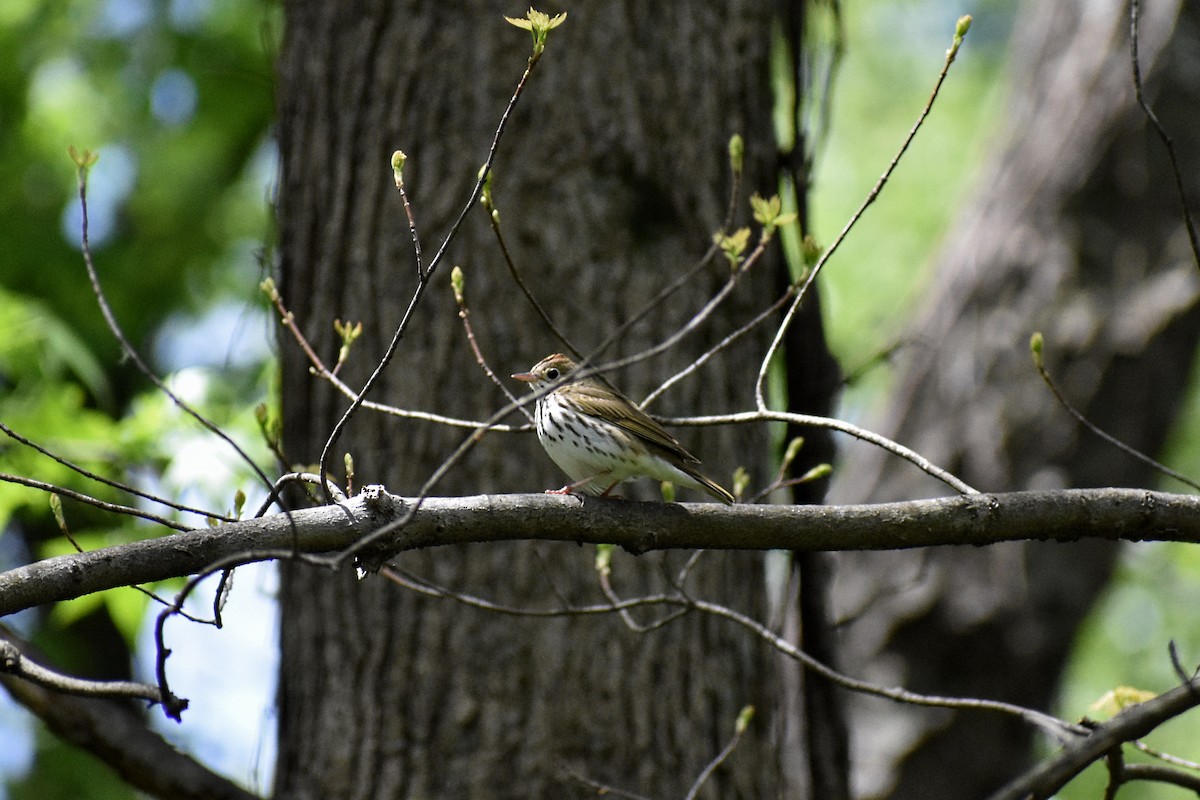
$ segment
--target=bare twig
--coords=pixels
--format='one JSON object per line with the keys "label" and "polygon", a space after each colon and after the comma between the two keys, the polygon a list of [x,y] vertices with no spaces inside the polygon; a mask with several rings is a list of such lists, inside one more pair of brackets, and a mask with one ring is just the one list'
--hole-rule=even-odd
{"label": "bare twig", "polygon": [[676,383],[695,372],[710,359],[761,324],[770,319],[794,296],[796,290],[794,286],[790,286],[775,302],[737,329],[724,337],[681,370],[662,383],[639,403],[644,408],[655,400]]}
{"label": "bare twig", "polygon": [[386,564],[380,570],[380,574],[400,586],[426,596],[441,599],[449,599],[469,607],[511,616],[541,618],[548,618],[568,616],[588,616],[614,613],[638,607],[659,605],[672,602],[671,597],[664,595],[649,595],[601,604],[579,605],[564,603],[556,608],[536,609],[501,604],[473,595],[448,589],[416,575],[393,564]]}
{"label": "bare twig", "polygon": [[[151,796],[179,800],[257,800],[256,796],[227,779],[214,773],[164,740],[160,735],[148,729],[143,718],[127,704],[62,694],[26,680],[0,674],[0,681],[11,696],[41,720],[47,728],[63,740],[93,754],[114,770],[131,786]],[[0,628],[0,635],[12,637]]]}
{"label": "bare twig", "polygon": [[1193,775],[1183,771],[1159,765],[1143,764],[1126,764],[1123,771],[1123,777],[1125,781],[1140,780],[1152,781],[1174,785],[1187,789],[1200,796],[1200,776]]}
{"label": "bare twig", "polygon": [[[352,401],[359,395],[338,377],[335,371],[328,369],[295,323],[294,316],[286,307],[273,282],[264,281],[263,288],[278,312],[281,322],[293,336],[311,364],[312,370],[317,377],[328,382],[339,392]],[[454,418],[427,412],[403,409],[386,404],[364,399],[361,403],[362,408],[400,418],[415,419],[453,427],[472,429],[479,427],[482,423],[477,420]],[[503,431],[516,431],[521,427],[497,424],[492,426],[492,430]]]}
{"label": "bare twig", "polygon": [[1135,748],[1148,755],[1172,765],[1195,771],[1200,772],[1200,763],[1178,757],[1168,753],[1163,752],[1151,747],[1140,741],[1131,742]]}
{"label": "bare twig", "polygon": [[158,515],[132,507],[100,500],[80,492],[26,477],[0,473],[0,481],[22,485],[70,498],[106,511],[144,519],[179,531],[192,531],[192,527]]}
{"label": "bare twig", "polygon": [[603,566],[598,565],[597,573],[601,591],[619,613],[620,618],[627,628],[635,633],[644,634],[661,628],[689,612],[687,608],[677,609],[650,622],[643,624],[636,621],[627,607],[623,606],[621,598],[617,595],[611,584],[611,562],[609,558],[605,557]]}
{"label": "bare twig", "polygon": [[810,270],[776,332],[774,339],[762,359],[755,387],[756,406],[761,410],[767,410],[767,405],[764,396],[764,387],[769,366],[808,291],[819,273],[866,211],[875,201],[911,144],[929,114],[952,65],[971,21],[968,15],[958,20],[952,48],[948,49],[944,63],[929,98],[911,129],[887,167],[862,203]]}
{"label": "bare twig", "polygon": [[1140,6],[1139,0],[1130,0],[1130,53],[1136,101],[1164,144],[1170,163],[1181,214],[1188,237],[1195,266],[1200,270],[1200,244],[1193,219],[1188,205],[1186,192],[1182,179],[1181,172],[1173,142],[1145,100],[1144,95],[1138,53]]}
{"label": "bare twig", "polygon": [[[322,450],[318,471],[327,500],[332,497],[326,479],[328,458],[350,419],[362,405],[367,395],[391,361],[429,284],[431,278],[442,262],[449,246],[455,237],[467,215],[474,207],[489,173],[503,133],[514,109],[540,56],[540,52],[529,59],[527,66],[499,121],[482,168],[466,202],[443,239],[439,248],[424,271],[420,275],[417,286],[382,358],[332,430]],[[396,170],[397,186],[402,187],[401,171]]]}
{"label": "bare twig", "polygon": [[[687,284],[709,264],[720,252],[719,245],[715,239],[694,266],[688,269],[631,316],[609,333],[594,350],[590,358],[595,358],[605,351],[639,321],[661,307],[663,303]],[[736,135],[730,143],[730,160],[731,174],[730,187],[725,218],[720,229],[722,233],[728,232],[732,226],[735,216],[743,175],[743,166],[741,152],[741,137]]]}
{"label": "bare twig", "polygon": [[[986,710],[1013,715],[1048,732],[1057,739],[1088,733],[1086,727],[1065,722],[1045,713],[1003,702],[969,698],[942,697],[914,692],[900,688],[888,688],[854,678],[828,667],[758,621],[719,604],[693,599],[680,592],[667,595],[650,595],[603,605],[567,606],[551,609],[531,609],[501,605],[473,596],[434,586],[393,566],[387,566],[381,572],[396,583],[429,596],[448,599],[479,609],[520,616],[545,617],[601,614],[617,612],[623,614],[632,607],[661,605],[676,606],[685,612],[696,611],[721,618],[741,626],[783,655],[820,674],[845,689],[905,704],[966,710]],[[642,626],[629,625],[636,632],[642,632]],[[679,616],[673,615],[666,622]]]}
{"label": "bare twig", "polygon": [[150,501],[180,511],[223,521],[233,521],[234,518],[196,508],[145,492],[133,486],[95,473],[56,454],[35,442],[17,433],[0,421],[0,432],[62,465],[86,478]]}
{"label": "bare twig", "polygon": [[702,770],[685,796],[684,800],[694,800],[701,789],[715,770],[731,756],[745,732],[754,711],[753,706],[747,706],[740,712],[735,725],[735,732],[725,746]]}
{"label": "bare twig", "polygon": [[732,621],[753,633],[780,653],[803,664],[807,668],[845,689],[906,704],[964,710],[988,710],[1013,715],[1061,740],[1068,736],[1085,732],[1082,726],[1073,725],[1043,712],[999,701],[971,698],[962,698],[920,694],[901,688],[888,688],[850,677],[829,667],[774,632],[758,621],[729,608],[703,600],[690,600],[690,605],[696,610]]}
{"label": "bare twig", "polygon": [[81,248],[87,273],[104,320],[123,352],[134,364],[139,371],[170,399],[172,403],[194,419],[202,426],[228,445],[254,472],[265,486],[270,486],[272,482],[247,453],[227,434],[183,400],[157,376],[129,341],[114,314],[102,288],[90,248],[87,196],[87,179],[88,165],[76,159],[78,170],[78,192],[82,214],[81,233]]}
{"label": "bare twig", "polygon": [[456,266],[452,271],[451,282],[456,302],[459,308],[459,315],[470,347],[478,364],[492,383],[498,387],[508,400],[520,410],[532,424],[533,416],[525,405],[521,404],[510,389],[508,383],[501,381],[489,365],[480,348],[470,320],[470,311],[466,301],[465,282],[461,269]]}
{"label": "bare twig", "polygon": [[[55,671],[34,661],[23,654],[17,644],[6,638],[0,638],[0,672],[19,677],[58,692],[82,696],[143,699],[156,704],[167,704],[178,698],[169,698],[164,703],[164,697],[156,687],[133,681],[104,681],[81,679]],[[179,711],[186,706],[186,701],[182,701]]]}
{"label": "bare twig", "polygon": [[977,490],[947,471],[933,464],[916,452],[883,436],[838,419],[778,411],[763,410],[722,415],[687,417],[657,417],[663,424],[681,426],[694,426],[773,421],[780,421],[799,426],[808,426],[836,430],[875,445],[909,462],[931,476],[938,479],[962,494],[978,494]]}
{"label": "bare twig", "polygon": [[1194,489],[1200,490],[1200,483],[1177,471],[1159,462],[1104,431],[1090,421],[1067,400],[1045,367],[1043,356],[1043,341],[1041,333],[1035,333],[1032,338],[1031,349],[1037,371],[1060,405],[1083,426],[1092,433],[1128,455],[1144,463],[1163,474],[1175,479]]}
{"label": "bare twig", "polygon": [[574,770],[566,769],[565,774],[588,787],[595,790],[598,796],[604,797],[609,796],[631,800],[652,800],[645,796],[620,789],[611,785],[600,782],[586,776]]}
{"label": "bare twig", "polygon": [[501,228],[499,211],[495,208],[489,182],[489,186],[485,187],[481,200],[489,217],[490,224],[510,274],[517,286],[543,322],[573,357],[579,358],[583,355],[569,340],[564,333],[560,330],[523,280],[508,247]]}
{"label": "bare twig", "polygon": [[[181,712],[187,708],[188,700],[177,697],[170,691],[165,664],[173,651],[166,645],[165,624],[171,617],[181,613],[185,600],[200,583],[218,572],[223,573],[222,583],[233,568],[251,563],[269,560],[308,559],[292,550],[246,550],[218,559],[188,579],[177,595],[175,601],[157,615],[155,626],[156,676],[159,691],[165,699],[161,703],[164,711],[172,720],[181,721]],[[219,589],[218,597],[222,596]]]}

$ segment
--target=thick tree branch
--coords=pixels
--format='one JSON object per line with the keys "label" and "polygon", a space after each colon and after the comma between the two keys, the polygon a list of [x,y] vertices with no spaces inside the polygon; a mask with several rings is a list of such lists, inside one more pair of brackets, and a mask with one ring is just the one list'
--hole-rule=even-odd
{"label": "thick tree branch", "polygon": [[[1026,539],[1066,541],[1088,538],[1200,542],[1200,497],[1132,489],[1084,489],[986,494],[882,504],[838,506],[804,506],[647,503],[545,495],[491,495],[426,499],[410,523],[369,555],[383,559],[403,550],[458,544],[510,540],[550,540],[617,544],[634,553],[663,549],[784,549],[796,551],[882,550],[949,545],[984,545]],[[410,502],[373,486],[345,503],[265,517],[96,550],[50,558],[0,574],[0,616],[45,603],[67,600],[98,591],[196,573],[219,559],[248,551],[336,552],[404,514]]]}

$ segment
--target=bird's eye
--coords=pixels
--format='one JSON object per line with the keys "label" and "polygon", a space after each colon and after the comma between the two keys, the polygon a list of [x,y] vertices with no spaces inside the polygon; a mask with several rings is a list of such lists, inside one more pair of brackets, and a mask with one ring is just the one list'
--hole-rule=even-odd
{"label": "bird's eye", "polygon": [[545,371],[546,378],[550,380],[555,380],[560,377],[560,373],[559,369],[551,367]]}

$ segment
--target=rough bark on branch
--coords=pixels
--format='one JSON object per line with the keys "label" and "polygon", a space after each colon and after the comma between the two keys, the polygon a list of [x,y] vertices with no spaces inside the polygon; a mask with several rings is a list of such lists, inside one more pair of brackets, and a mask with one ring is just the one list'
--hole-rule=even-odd
{"label": "rough bark on branch", "polygon": [[[371,554],[373,558],[409,550],[471,543],[529,540],[616,544],[634,553],[681,548],[814,551],[891,550],[949,545],[981,546],[1014,540],[1073,541],[1082,539],[1200,541],[1200,497],[1131,489],[1113,488],[985,494],[893,503],[840,506],[794,506],[649,503],[542,495],[486,495],[427,499],[396,537]],[[372,487],[343,505],[309,509],[44,560],[0,574],[0,616],[45,603],[64,600],[107,589],[195,573],[220,559],[247,553],[245,561],[264,560],[284,552],[325,553],[341,550],[406,512],[412,501]]]}

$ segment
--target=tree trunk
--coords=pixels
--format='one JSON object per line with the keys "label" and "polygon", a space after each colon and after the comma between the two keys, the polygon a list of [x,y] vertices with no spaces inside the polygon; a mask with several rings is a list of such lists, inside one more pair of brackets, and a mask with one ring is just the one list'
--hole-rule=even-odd
{"label": "tree trunk", "polygon": [[[279,798],[566,797],[596,794],[575,776],[655,797],[679,797],[730,737],[740,708],[752,703],[760,710],[749,733],[701,797],[778,797],[784,792],[775,662],[757,643],[719,621],[692,615],[647,634],[633,633],[616,616],[521,619],[416,595],[381,578],[284,567],[279,759],[275,793]],[[773,192],[776,184],[768,61],[772,3],[741,0],[705,5],[629,2],[572,6],[567,22],[556,30],[511,120],[495,166],[495,197],[514,257],[535,294],[580,350],[587,352],[698,259],[723,219],[728,187],[727,139],[735,131],[747,139],[747,168],[738,213],[750,191]],[[293,2],[286,3],[286,32],[280,60],[280,274],[285,300],[319,353],[333,360],[332,319],[363,320],[365,333],[345,371],[349,385],[360,386],[393,332],[416,281],[408,232],[387,161],[394,148],[409,154],[405,174],[427,261],[466,197],[528,55],[529,37],[505,24],[492,3],[422,4]],[[449,588],[529,609],[601,601],[590,550],[518,543],[404,554],[397,566]],[[448,267],[439,273],[372,400],[481,420],[506,401],[473,361],[448,287]],[[449,263],[462,265],[478,342],[498,374],[516,373],[561,347],[513,287],[483,213],[474,213],[451,250]],[[352,452],[358,481],[410,494],[464,437],[464,432],[360,411],[334,456]],[[564,483],[532,436],[492,433],[436,487],[436,493],[535,491]],[[669,353],[608,377],[635,399],[771,301],[783,267],[774,252],[744,278],[716,318]],[[293,343],[282,344],[285,445],[293,462],[312,462],[347,402],[313,379]],[[766,330],[747,337],[653,408],[663,414],[716,412],[746,407]],[[688,590],[763,617],[766,608],[760,555],[709,552],[688,577]],[[766,430],[687,431],[679,435],[722,484],[741,463],[760,485],[771,476]],[[604,357],[637,352],[681,326],[728,276],[721,259],[636,325]],[[612,582],[623,596],[667,587],[662,575],[678,571],[683,558],[616,557]]]}
{"label": "tree trunk", "polygon": [[[985,491],[1039,488],[1154,485],[1157,475],[1076,425],[1041,382],[1028,351],[1031,333],[1045,332],[1047,365],[1069,397],[1096,425],[1150,454],[1161,447],[1183,396],[1200,331],[1196,266],[1189,250],[1164,150],[1135,103],[1129,56],[1129,16],[1124,3],[1025,3],[1013,38],[1014,89],[1006,129],[976,196],[953,226],[920,316],[913,328],[885,421],[874,426]],[[1116,552],[1114,544],[1028,544],[979,549],[841,556],[837,583],[849,662],[879,664],[871,678],[943,694],[989,697],[1047,709],[1079,625],[1110,575]],[[866,794],[903,798],[981,797],[1000,786],[1030,759],[1031,731],[1026,726],[973,713],[927,712],[862,702],[855,715],[859,763],[893,764],[860,777]],[[1200,161],[1200,108],[1194,64],[1200,8],[1168,2],[1143,5],[1140,46],[1150,99],[1179,145],[1191,196],[1200,190],[1194,165]],[[944,493],[924,477],[876,452],[856,451],[835,494],[840,501],[886,500]]]}

